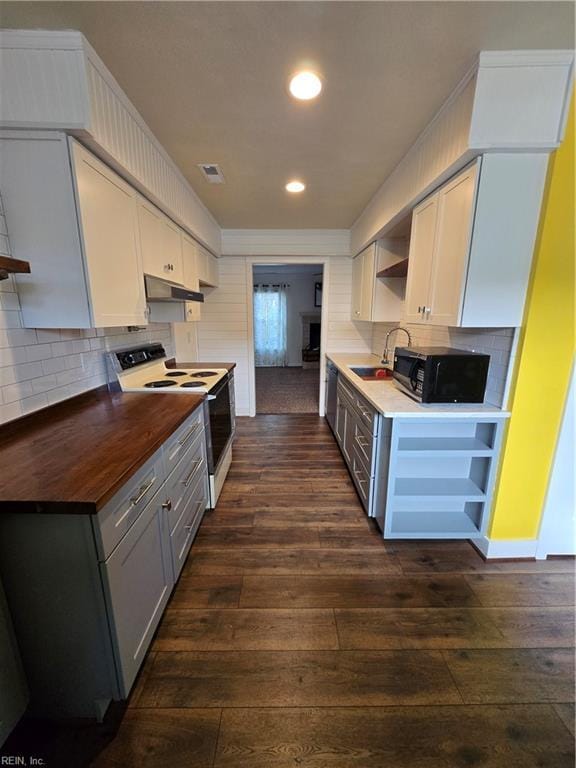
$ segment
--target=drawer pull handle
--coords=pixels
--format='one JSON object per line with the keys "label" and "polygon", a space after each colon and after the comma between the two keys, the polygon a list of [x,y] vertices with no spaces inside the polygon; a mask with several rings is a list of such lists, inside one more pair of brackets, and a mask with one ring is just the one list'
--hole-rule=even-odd
{"label": "drawer pull handle", "polygon": [[179,442],[179,446],[184,446],[194,435],[198,433],[202,426],[199,422],[198,424],[194,425]]}
{"label": "drawer pull handle", "polygon": [[[195,518],[202,505],[204,502],[203,500],[196,503],[196,507],[193,518],[194,517]],[[194,527],[194,523],[192,523],[184,526],[184,529],[189,531]]]}
{"label": "drawer pull handle", "polygon": [[156,478],[154,476],[149,482],[144,485],[140,487],[138,495],[130,498],[130,506],[132,507],[137,505],[143,498],[154,484],[156,482]]}
{"label": "drawer pull handle", "polygon": [[162,503],[161,507],[166,510],[169,511],[172,509],[172,503],[170,499],[168,499],[168,500]]}
{"label": "drawer pull handle", "polygon": [[201,463],[202,464],[203,460],[202,458],[195,461],[192,469],[188,476],[182,482],[183,486],[187,488]]}

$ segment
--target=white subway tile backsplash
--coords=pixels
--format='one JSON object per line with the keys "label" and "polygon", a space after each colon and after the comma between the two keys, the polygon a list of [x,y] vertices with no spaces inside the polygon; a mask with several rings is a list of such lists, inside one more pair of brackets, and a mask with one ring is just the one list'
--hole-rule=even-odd
{"label": "white subway tile backsplash", "polygon": [[11,347],[26,346],[37,343],[36,331],[33,329],[28,329],[18,328],[20,329],[4,330],[0,330],[0,347],[4,348]]}
{"label": "white subway tile backsplash", "polygon": [[20,308],[19,299],[17,294],[13,292],[5,292],[0,295],[0,308],[3,310],[11,310],[18,311]]}

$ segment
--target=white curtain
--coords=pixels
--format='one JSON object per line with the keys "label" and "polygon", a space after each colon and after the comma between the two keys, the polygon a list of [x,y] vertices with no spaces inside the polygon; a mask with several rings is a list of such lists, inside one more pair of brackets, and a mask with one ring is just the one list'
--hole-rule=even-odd
{"label": "white curtain", "polygon": [[254,329],[255,351],[255,365],[261,367],[280,367],[287,365],[287,291],[289,286],[285,284],[273,285],[266,285],[260,284],[254,286]]}

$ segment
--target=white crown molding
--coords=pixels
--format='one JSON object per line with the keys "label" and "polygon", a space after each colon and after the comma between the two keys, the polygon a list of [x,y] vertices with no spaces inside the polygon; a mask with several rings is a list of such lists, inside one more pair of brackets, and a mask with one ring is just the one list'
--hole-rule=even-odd
{"label": "white crown molding", "polygon": [[560,49],[556,50],[544,50],[519,50],[497,51],[484,51],[479,54],[479,66],[484,67],[507,67],[512,66],[516,67],[521,66],[531,67],[535,66],[539,67],[546,66],[571,66],[574,56],[574,51]]}
{"label": "white crown molding", "polygon": [[317,229],[290,230],[272,229],[222,229],[222,255],[233,256],[281,256],[285,257],[304,256],[350,256],[350,230],[342,229],[335,230]]}
{"label": "white crown molding", "polygon": [[84,36],[77,30],[28,30],[0,29],[0,49],[25,49],[48,50],[82,50],[84,46]]}

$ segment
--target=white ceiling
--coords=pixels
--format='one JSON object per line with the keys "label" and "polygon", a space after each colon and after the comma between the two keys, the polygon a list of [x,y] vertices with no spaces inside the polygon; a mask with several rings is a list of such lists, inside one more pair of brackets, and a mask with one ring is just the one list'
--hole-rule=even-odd
{"label": "white ceiling", "polygon": [[[569,2],[139,2],[21,2],[0,4],[0,24],[9,28],[81,29],[219,223],[226,228],[348,228],[433,115],[482,49],[573,48],[574,8]],[[287,95],[286,86],[290,74],[303,64],[320,71],[326,84],[320,98],[313,103],[296,102]],[[201,162],[217,162],[225,173],[226,185],[208,185],[196,165]],[[305,181],[308,189],[301,196],[289,196],[284,190],[285,182],[296,175]]]}

